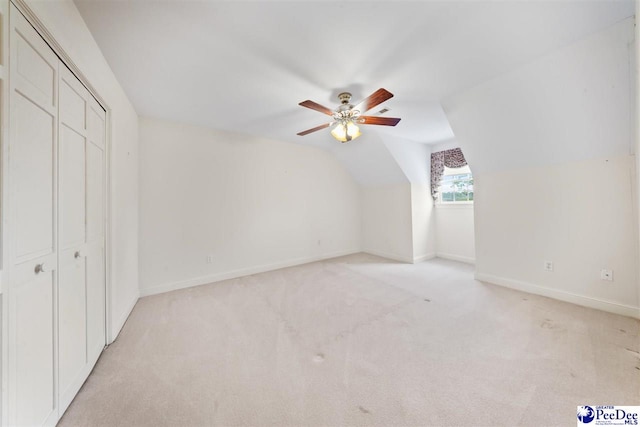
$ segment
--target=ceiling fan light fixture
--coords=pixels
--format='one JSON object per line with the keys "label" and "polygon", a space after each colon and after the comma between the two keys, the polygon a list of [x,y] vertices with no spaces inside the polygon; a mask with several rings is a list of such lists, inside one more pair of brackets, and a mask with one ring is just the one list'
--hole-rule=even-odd
{"label": "ceiling fan light fixture", "polygon": [[344,123],[340,122],[335,126],[331,132],[332,136],[337,140],[343,143],[345,143],[357,138],[361,135],[360,128],[352,121],[350,120]]}
{"label": "ceiling fan light fixture", "polygon": [[[331,121],[301,132],[296,135],[303,136],[333,126],[331,133],[334,138],[343,143],[348,142],[360,136],[359,124],[370,125],[396,126],[401,119],[376,116],[368,116],[363,114],[385,101],[393,97],[393,94],[382,87],[368,97],[355,105],[350,104],[351,94],[347,92],[343,92],[338,95],[341,103],[335,110],[330,109],[311,100],[301,101],[299,105],[322,113],[331,117]],[[388,109],[383,109],[378,114],[388,111]]]}
{"label": "ceiling fan light fixture", "polygon": [[349,121],[347,125],[347,134],[351,136],[351,139],[354,139],[360,136],[361,134],[359,127],[352,121]]}

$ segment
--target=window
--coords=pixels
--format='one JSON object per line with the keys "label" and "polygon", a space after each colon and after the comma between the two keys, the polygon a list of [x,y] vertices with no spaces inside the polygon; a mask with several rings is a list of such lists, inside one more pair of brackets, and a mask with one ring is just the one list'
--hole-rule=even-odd
{"label": "window", "polygon": [[474,194],[473,186],[474,182],[469,166],[464,166],[459,168],[451,168],[445,167],[443,175],[438,188],[438,202],[443,203],[473,202]]}

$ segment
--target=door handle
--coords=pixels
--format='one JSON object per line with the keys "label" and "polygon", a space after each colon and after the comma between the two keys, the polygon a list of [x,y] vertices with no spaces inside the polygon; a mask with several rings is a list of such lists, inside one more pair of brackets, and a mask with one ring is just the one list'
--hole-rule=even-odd
{"label": "door handle", "polygon": [[76,251],[74,254],[74,258],[77,259],[78,259],[82,256],[81,255],[80,251]]}
{"label": "door handle", "polygon": [[46,269],[45,263],[41,263],[36,265],[34,270],[36,274],[37,274],[48,271]]}

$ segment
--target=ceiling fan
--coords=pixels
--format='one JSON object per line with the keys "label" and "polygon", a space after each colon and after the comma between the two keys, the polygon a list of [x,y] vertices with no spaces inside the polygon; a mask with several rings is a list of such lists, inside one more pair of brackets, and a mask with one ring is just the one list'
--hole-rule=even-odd
{"label": "ceiling fan", "polygon": [[[298,133],[299,136],[303,136],[331,126],[335,124],[334,129],[330,132],[337,140],[344,143],[352,140],[361,135],[360,131],[357,124],[395,126],[402,119],[362,115],[371,109],[394,96],[394,95],[382,87],[362,101],[355,105],[350,104],[351,94],[347,92],[340,93],[338,96],[341,104],[337,109],[332,110],[313,101],[307,100],[299,103],[299,105],[308,108],[321,112],[332,117],[332,121],[321,125]],[[388,111],[385,109],[380,112]]]}

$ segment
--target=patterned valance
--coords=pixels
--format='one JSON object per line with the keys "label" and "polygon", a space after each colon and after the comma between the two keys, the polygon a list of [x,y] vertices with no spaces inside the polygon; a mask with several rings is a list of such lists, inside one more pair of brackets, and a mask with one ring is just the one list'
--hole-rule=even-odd
{"label": "patterned valance", "polygon": [[443,175],[445,166],[449,168],[459,168],[468,165],[460,148],[455,148],[453,149],[437,152],[431,154],[431,193],[433,198],[437,199],[438,188]]}

